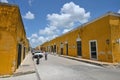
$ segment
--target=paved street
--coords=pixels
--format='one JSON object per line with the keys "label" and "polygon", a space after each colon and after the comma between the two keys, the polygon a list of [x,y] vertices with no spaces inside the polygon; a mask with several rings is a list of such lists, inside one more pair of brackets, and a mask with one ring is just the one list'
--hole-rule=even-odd
{"label": "paved street", "polygon": [[[38,65],[35,64],[36,66],[36,68],[34,67],[36,70],[37,68],[36,73],[24,74],[23,75],[5,78],[0,78],[0,80],[40,80],[39,77],[40,75],[41,80],[120,80],[120,68],[106,67],[107,68],[94,65],[91,64],[78,61],[65,58],[57,56],[56,54],[56,56],[52,55],[49,54],[48,56],[48,60],[46,61],[43,57],[40,61],[40,64]],[[31,59],[30,55],[28,55],[25,60],[24,65],[26,64],[30,64],[30,62],[33,63],[32,62]],[[24,68],[20,69],[19,70],[23,72],[23,70],[26,71],[26,70],[30,70],[30,69],[32,70],[34,65],[32,64],[31,64],[31,67],[28,67],[28,66]],[[34,60],[34,64],[35,63],[36,60]]]}
{"label": "paved street", "polygon": [[34,74],[29,74],[23,75],[12,77],[8,78],[10,77],[6,78],[0,78],[0,80],[38,80],[36,76],[36,73],[32,73]]}
{"label": "paved street", "polygon": [[120,69],[110,68],[106,68],[90,64],[77,61],[69,59],[67,59],[65,58],[52,55],[48,55],[48,60],[46,61],[45,62],[44,58],[42,58],[39,65],[37,65],[37,67],[39,74],[41,78],[41,80],[120,80]]}

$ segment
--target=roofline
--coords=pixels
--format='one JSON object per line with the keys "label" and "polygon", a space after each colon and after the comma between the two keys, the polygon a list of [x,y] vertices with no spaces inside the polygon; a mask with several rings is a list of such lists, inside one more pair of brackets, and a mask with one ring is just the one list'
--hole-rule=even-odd
{"label": "roofline", "polygon": [[111,15],[120,17],[120,13],[110,12],[110,11],[101,16],[92,20],[81,25],[71,30],[66,33],[59,36],[58,37],[62,36],[67,34],[80,28],[90,24],[91,23],[92,23],[104,17]]}
{"label": "roofline", "polygon": [[26,33],[24,24],[22,18],[19,6],[15,4],[12,4],[0,2],[0,6],[5,6],[16,7],[14,8],[18,9],[19,17],[21,21],[21,25],[22,24],[25,35],[26,38]]}
{"label": "roofline", "polygon": [[[110,12],[108,12],[101,16],[92,20],[81,25],[65,33],[50,40],[50,41],[62,36],[67,34],[71,32],[81,28],[87,26],[85,25],[89,25],[89,24],[94,22],[104,17],[111,15],[120,17],[120,13],[117,13],[109,11]],[[40,45],[43,45],[45,43],[47,43],[45,42],[42,44]]]}
{"label": "roofline", "polygon": [[[110,15],[115,16],[119,16],[120,18],[120,14],[119,13],[109,12],[111,11],[108,12],[101,16],[92,20],[92,21],[82,24],[81,26],[85,26],[98,20],[102,18]],[[79,27],[80,27],[80,26],[79,25]]]}
{"label": "roofline", "polygon": [[7,3],[1,2],[0,1],[0,6],[3,5],[9,6],[13,6],[18,7],[18,5],[14,4]]}

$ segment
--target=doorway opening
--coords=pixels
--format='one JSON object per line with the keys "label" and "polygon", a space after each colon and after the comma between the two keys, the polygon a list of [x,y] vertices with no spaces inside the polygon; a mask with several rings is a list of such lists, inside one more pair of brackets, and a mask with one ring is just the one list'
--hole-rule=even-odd
{"label": "doorway opening", "polygon": [[68,42],[66,45],[66,55],[68,55]]}
{"label": "doorway opening", "polygon": [[96,40],[92,40],[91,42],[90,40],[90,54],[92,59],[97,59],[97,41]]}
{"label": "doorway opening", "polygon": [[22,49],[22,45],[20,44],[18,44],[18,56],[17,60],[18,58],[17,63],[17,69],[21,63],[21,59]]}
{"label": "doorway opening", "polygon": [[78,56],[82,56],[82,48],[81,41],[77,41],[77,54]]}

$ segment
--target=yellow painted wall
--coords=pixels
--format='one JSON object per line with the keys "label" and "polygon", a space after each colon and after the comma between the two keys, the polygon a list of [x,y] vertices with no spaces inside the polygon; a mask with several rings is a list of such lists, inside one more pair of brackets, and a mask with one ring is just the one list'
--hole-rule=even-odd
{"label": "yellow painted wall", "polygon": [[112,52],[111,51],[111,46],[110,42],[109,44],[106,44],[106,40],[110,40],[111,39],[110,32],[109,17],[110,16],[105,16],[107,17],[104,17],[92,23],[90,23],[90,24],[83,27],[82,40],[82,45],[83,43],[82,48],[82,50],[83,56],[81,57],[90,59],[91,58],[90,55],[90,48],[89,41],[92,40],[96,40],[97,42],[97,48],[98,46],[97,53],[98,51],[97,55],[98,57],[97,59],[101,61],[110,61],[111,63],[112,59],[110,58],[109,60],[108,55],[108,51]]}
{"label": "yellow painted wall", "polygon": [[[68,55],[73,56],[77,56],[76,51],[77,47],[76,49],[76,40],[78,36],[77,32],[76,31],[72,31],[74,32],[70,32],[69,34],[66,34],[67,37],[65,41],[67,41],[68,45]],[[66,54],[66,45],[64,49],[65,51]],[[65,43],[64,42],[64,44],[65,44]]]}
{"label": "yellow painted wall", "polygon": [[17,55],[14,53],[18,52],[16,50],[16,42],[15,44],[16,41],[11,33],[5,31],[1,31],[0,29],[0,75],[3,75],[7,73],[7,74],[11,74],[15,69],[15,56],[13,55]]}
{"label": "yellow painted wall", "polygon": [[120,16],[110,16],[110,22],[111,32],[111,36],[112,50],[113,58],[113,62],[120,62],[120,43],[118,41],[120,38]]}
{"label": "yellow painted wall", "polygon": [[62,42],[64,44],[63,51],[63,55],[66,55],[66,41],[68,44],[68,54],[69,56],[73,56],[77,57],[78,56],[77,53],[77,45],[76,41],[78,37],[81,39],[82,45],[82,56],[80,57],[87,59],[91,59],[90,46],[90,41],[95,40],[97,43],[97,59],[95,60],[106,62],[120,62],[120,43],[116,44],[116,40],[119,39],[120,41],[120,16],[113,13],[108,13],[106,14],[101,17],[99,17],[99,18],[85,24],[84,24],[77,28],[70,31],[69,32],[62,35],[48,42],[43,44],[43,45],[41,46],[46,47],[49,45],[47,44],[52,45],[55,43],[56,43],[57,48],[58,46],[57,53],[60,54],[60,43]]}
{"label": "yellow painted wall", "polygon": [[[27,44],[28,46],[28,41],[25,40],[27,40],[26,38],[26,34],[24,29],[24,25],[23,25],[21,17],[18,6],[14,5],[7,4],[1,3],[0,4],[0,75],[8,75],[13,74],[17,67],[18,55],[18,44],[21,44],[28,47]],[[23,59],[23,50],[22,53],[21,62]]]}

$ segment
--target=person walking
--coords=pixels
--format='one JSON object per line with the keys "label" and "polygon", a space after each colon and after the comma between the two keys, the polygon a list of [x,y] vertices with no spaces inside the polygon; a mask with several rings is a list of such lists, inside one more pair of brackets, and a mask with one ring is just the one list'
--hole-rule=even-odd
{"label": "person walking", "polygon": [[47,55],[48,55],[46,51],[44,51],[45,59],[46,61],[47,59]]}
{"label": "person walking", "polygon": [[40,59],[39,55],[37,55],[36,63],[38,66],[39,62],[39,58]]}

